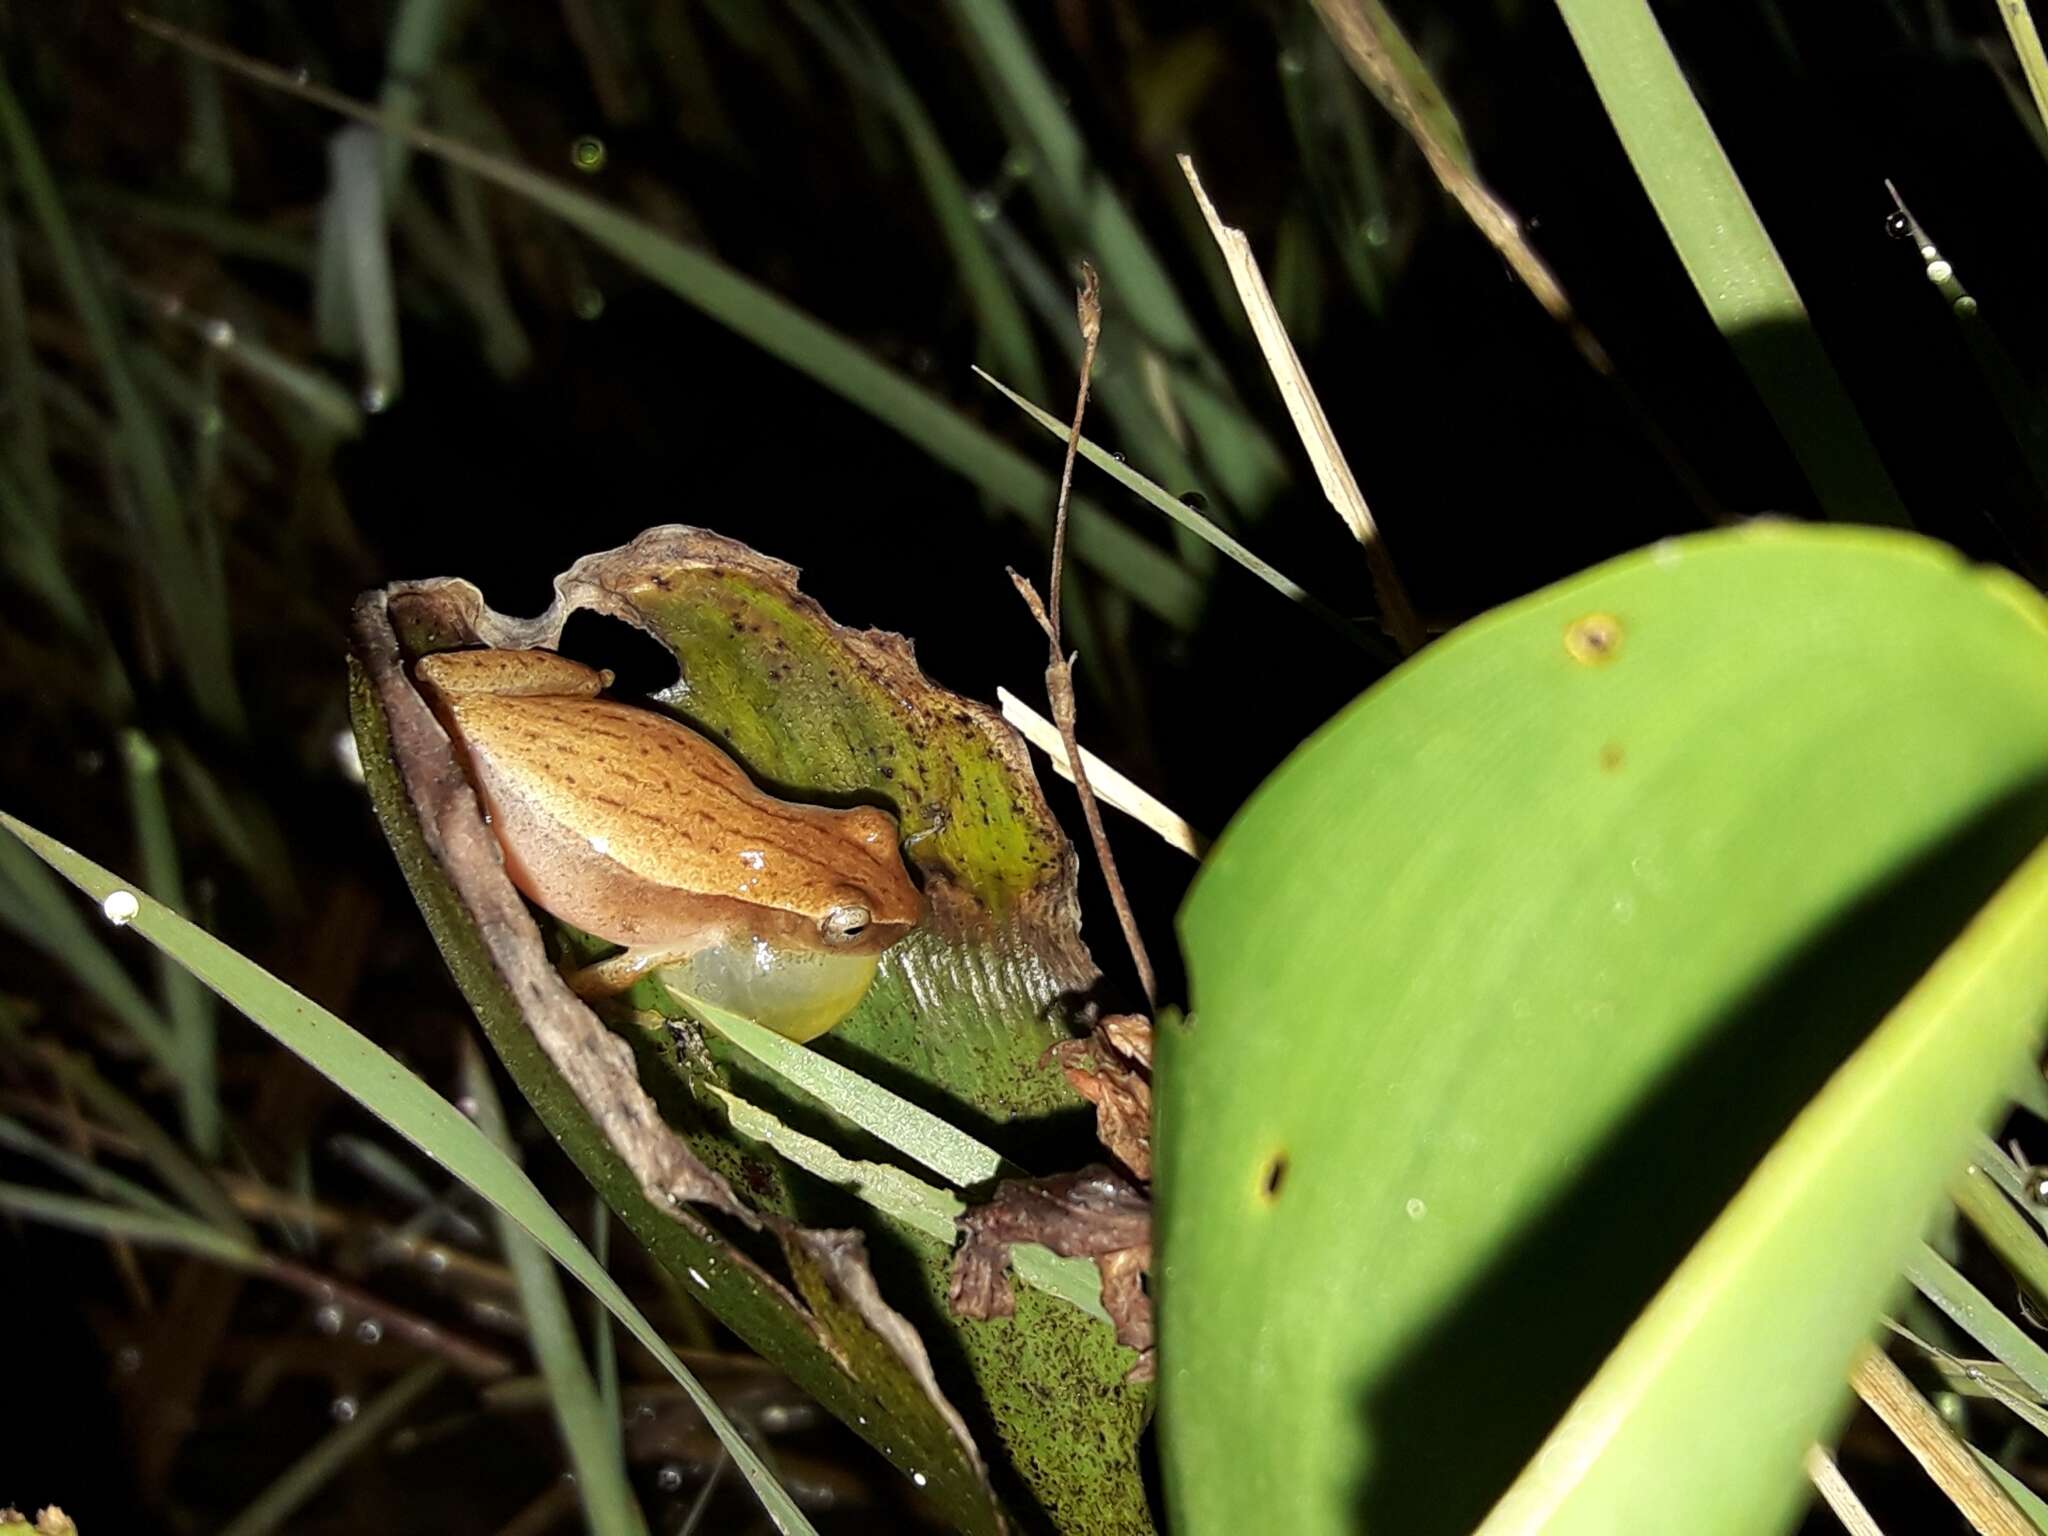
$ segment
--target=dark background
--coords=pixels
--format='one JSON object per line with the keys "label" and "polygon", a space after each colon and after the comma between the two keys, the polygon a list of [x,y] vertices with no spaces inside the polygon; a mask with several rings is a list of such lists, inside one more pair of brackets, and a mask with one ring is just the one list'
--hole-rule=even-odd
{"label": "dark background", "polygon": [[[793,563],[834,618],[909,634],[936,680],[991,703],[999,684],[1042,704],[1043,647],[1004,571],[1045,572],[1040,538],[892,431],[545,218],[486,193],[531,365],[507,378],[400,245],[405,390],[355,441],[313,446],[235,374],[221,405],[272,463],[269,477],[230,475],[220,497],[238,675],[254,720],[245,744],[198,721],[171,676],[103,461],[66,451],[66,560],[138,688],[132,720],[189,744],[279,829],[300,904],[279,906],[184,820],[197,913],[219,933],[435,1072],[459,1008],[357,790],[338,769],[344,615],[358,590],[397,578],[463,574],[504,611],[535,612],[568,562],[664,521],[708,526]],[[1325,45],[1300,0],[1016,0],[1102,178],[1136,213],[1239,393],[1293,466],[1292,488],[1235,521],[1250,546],[1370,629],[1373,602],[1362,556],[1317,492],[1241,317],[1219,294],[1172,155],[1193,152],[1212,196],[1270,266],[1284,232],[1297,253],[1283,301],[1299,349],[1418,606],[1439,627],[1654,538],[1761,513],[1813,515],[1814,496],[1663,238],[1553,7],[1531,0],[1395,6],[1459,112],[1483,175],[1521,216],[1641,406],[1595,375],[1432,182],[1417,153],[1339,65],[1327,77],[1359,97],[1388,193],[1378,295],[1360,291],[1335,246],[1349,235],[1306,176],[1282,93],[1282,68]],[[2034,428],[2040,423],[2044,159],[1992,0],[1906,5],[1672,0],[1657,11],[1917,526],[1981,558],[2027,565],[2048,523],[2019,438],[1912,244],[1887,235],[1889,177],[1980,303],[1978,326],[2009,358]],[[703,245],[1054,466],[1059,449],[974,378],[976,324],[917,181],[877,115],[774,0],[760,0],[751,38],[690,5],[716,95],[688,95],[646,50],[655,0],[465,7],[443,56],[490,104],[520,158]],[[142,288],[236,322],[355,388],[356,363],[318,350],[307,274],[180,231],[137,204],[210,207],[304,242],[327,184],[327,113],[231,79],[223,87],[235,177],[219,205],[183,164],[187,80],[178,56],[129,29],[114,5],[0,5],[6,70],[89,239]],[[0,1226],[8,1329],[56,1358],[46,1401],[0,1444],[0,1500],[27,1466],[38,1489],[79,1488],[87,1533],[218,1522],[316,1434],[338,1385],[311,1372],[257,1414],[227,1366],[189,1386],[193,1422],[168,1430],[121,1395],[119,1350],[162,1324],[129,1305],[93,1242]],[[1077,577],[1105,642],[1082,660],[1081,737],[1209,832],[1313,729],[1379,670],[1244,572],[1219,564],[1197,629],[1180,635]],[[1,804],[117,868],[133,864],[109,719],[20,590],[0,588]],[[1002,170],[1012,146],[942,6],[871,0],[854,7],[896,56],[962,172],[1057,272],[1091,254],[1073,231],[1049,227]],[[371,100],[383,82],[391,6],[192,1],[178,18],[251,54]],[[41,378],[6,387],[99,389],[25,203],[8,187]],[[1111,829],[1169,996],[1179,987],[1170,920],[1192,866],[1115,820]],[[34,947],[0,943],[0,995],[59,1029],[79,1003]],[[283,1065],[245,1025],[223,1022],[232,1097],[248,1102]],[[219,1324],[221,1341],[305,1327],[296,1302],[249,1294]],[[570,22],[595,8],[634,87],[620,111]],[[592,626],[584,652],[651,688],[660,660]],[[1083,863],[1089,934],[1106,969],[1129,975],[1091,864]],[[885,1502],[897,1495],[857,1445],[823,1431],[821,1455]],[[189,370],[198,344],[142,305],[123,324]],[[1084,466],[1078,487],[1151,538],[1163,521]],[[314,1153],[354,1116],[308,1086],[303,1119]],[[1072,403],[1062,337],[1036,334],[1057,414]],[[369,1478],[320,1519],[387,1510]],[[584,135],[603,140],[604,167],[579,176],[570,149]],[[218,1450],[254,1438],[268,1467],[235,1468]],[[439,169],[422,160],[413,175],[438,206]],[[323,1163],[323,1186],[379,1198]],[[450,1485],[494,1473],[451,1456]]]}

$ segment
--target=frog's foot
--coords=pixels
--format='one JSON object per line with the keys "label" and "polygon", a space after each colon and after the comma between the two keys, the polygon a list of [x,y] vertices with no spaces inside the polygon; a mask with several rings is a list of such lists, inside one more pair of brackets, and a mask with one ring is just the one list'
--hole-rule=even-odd
{"label": "frog's foot", "polygon": [[652,970],[685,962],[703,946],[651,945],[627,948],[620,953],[568,973],[565,978],[573,991],[588,1002],[614,996],[629,989]]}

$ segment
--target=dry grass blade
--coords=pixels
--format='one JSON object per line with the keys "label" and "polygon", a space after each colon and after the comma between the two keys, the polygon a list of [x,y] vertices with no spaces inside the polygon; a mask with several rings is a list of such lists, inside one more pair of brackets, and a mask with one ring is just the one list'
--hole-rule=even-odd
{"label": "dry grass blade", "polygon": [[1981,1536],[2039,1536],[2039,1532],[1977,1461],[1892,1361],[1879,1350],[1867,1346],[1852,1372],[1851,1382],[1858,1395],[1887,1426]]}
{"label": "dry grass blade", "polygon": [[2026,0],[1998,0],[1998,9],[2020,63],[2037,112],[2044,126],[2048,126],[2048,56],[2034,23]]}
{"label": "dry grass blade", "polygon": [[1566,329],[1582,355],[1601,373],[1613,373],[1612,363],[1595,337],[1579,320],[1561,284],[1527,239],[1518,217],[1479,179],[1453,115],[1397,26],[1377,0],[1314,0],[1315,9],[1352,69],[1422,151],[1431,172],[1549,315]]}
{"label": "dry grass blade", "polygon": [[1188,155],[1180,155],[1178,161],[1228,267],[1260,347],[1327,498],[1364,549],[1374,588],[1386,625],[1404,654],[1413,655],[1426,641],[1423,626],[1399,578],[1374,519],[1302,365],[1243,231],[1223,224]]}
{"label": "dry grass blade", "polygon": [[1809,1479],[1822,1499],[1851,1536],[1885,1536],[1883,1532],[1844,1477],[1834,1460],[1824,1448],[1814,1445],[1807,1452],[1806,1467]]}
{"label": "dry grass blade", "polygon": [[[1168,844],[1200,860],[1210,840],[1162,802],[1083,747],[1082,758],[1085,771],[1099,799],[1150,828]],[[997,688],[1002,716],[1046,756],[1059,775],[1073,782],[1073,772],[1057,727],[1008,690]]]}

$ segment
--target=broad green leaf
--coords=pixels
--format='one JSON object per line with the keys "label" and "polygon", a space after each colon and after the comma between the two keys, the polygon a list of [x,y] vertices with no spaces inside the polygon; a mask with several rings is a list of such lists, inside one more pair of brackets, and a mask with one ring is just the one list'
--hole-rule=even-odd
{"label": "broad green leaf", "polygon": [[1164,1468],[1177,1529],[1467,1533],[1530,1465],[1488,1533],[1626,1530],[1652,1509],[1658,1531],[1769,1531],[1800,1505],[1800,1454],[1841,1411],[1844,1375],[1978,1121],[1999,1103],[2048,1004],[2048,864],[2038,857],[1999,891],[2048,828],[2048,630],[2037,595],[1923,540],[1879,531],[1763,525],[1663,544],[1587,572],[1465,626],[1369,691],[1282,766],[1219,841],[1182,915],[1194,1017],[1161,1035],[1158,1089]]}
{"label": "broad green leaf", "polygon": [[[1026,1287],[1014,1318],[981,1323],[955,1319],[946,1299],[950,1243],[792,1172],[728,1123],[718,1089],[738,1094],[788,1127],[862,1161],[890,1158],[859,1126],[866,1111],[840,1091],[859,1077],[876,1079],[901,1101],[966,1129],[973,1179],[991,1175],[997,1153],[1022,1166],[1074,1166],[1090,1154],[1079,1103],[1044,1052],[1068,1032],[1061,1004],[1096,976],[1078,936],[1074,854],[1044,802],[1021,743],[991,710],[933,687],[898,637],[841,628],[797,589],[793,569],[698,529],[657,528],[558,577],[556,606],[532,622],[491,613],[474,587],[455,580],[401,585],[367,598],[358,613],[357,723],[365,767],[384,822],[446,955],[523,1093],[608,1201],[672,1275],[688,1280],[711,1311],[935,1494],[955,1521],[974,1525],[978,1473],[948,1436],[954,1409],[1005,1498],[1065,1529],[1141,1532],[1151,1529],[1136,1453],[1150,1394],[1122,1380],[1135,1358],[1097,1316]],[[542,1041],[594,1019],[560,987],[468,797],[445,739],[402,672],[401,658],[465,643],[558,646],[571,611],[586,605],[643,628],[677,657],[681,679],[651,699],[721,743],[759,780],[799,799],[881,804],[894,814],[932,912],[924,927],[889,951],[865,1001],[807,1054],[825,1070],[801,1083],[765,1069],[720,1036],[614,1019],[638,1056],[638,1085],[678,1137],[771,1222],[805,1308],[707,1225],[679,1236],[678,1216],[650,1209],[588,1098],[571,1092]],[[849,1312],[812,1299],[842,1253],[825,1227],[863,1228],[880,1299],[931,1346],[937,1398],[917,1366],[882,1346],[895,1323],[841,1337]],[[436,858],[405,788],[428,810],[447,860]],[[463,847],[488,850],[470,868]]]}

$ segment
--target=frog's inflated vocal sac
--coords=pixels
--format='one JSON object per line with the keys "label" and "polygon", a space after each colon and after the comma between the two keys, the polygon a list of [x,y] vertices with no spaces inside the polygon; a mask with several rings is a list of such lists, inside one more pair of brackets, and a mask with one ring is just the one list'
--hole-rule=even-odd
{"label": "frog's inflated vocal sac", "polygon": [[414,668],[424,693],[464,756],[515,886],[551,914],[626,951],[573,974],[570,982],[586,997],[614,994],[656,967],[677,989],[739,1012],[800,1041],[823,1034],[859,1002],[877,971],[880,954],[918,924],[924,905],[902,862],[894,818],[874,807],[835,809],[788,802],[764,793],[719,747],[668,717],[599,697],[611,676],[547,651],[473,650],[427,655]]}

